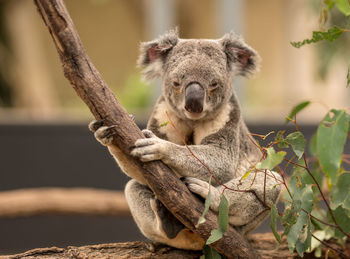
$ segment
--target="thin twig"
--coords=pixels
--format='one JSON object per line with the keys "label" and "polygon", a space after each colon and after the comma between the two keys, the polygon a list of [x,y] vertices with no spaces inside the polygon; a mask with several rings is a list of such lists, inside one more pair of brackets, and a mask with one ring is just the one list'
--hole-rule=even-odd
{"label": "thin twig", "polygon": [[340,250],[336,248],[335,248],[326,242],[322,240],[321,240],[318,238],[313,234],[311,234],[313,238],[314,238],[322,244],[327,247],[334,251],[345,258],[350,258],[349,256],[345,254]]}

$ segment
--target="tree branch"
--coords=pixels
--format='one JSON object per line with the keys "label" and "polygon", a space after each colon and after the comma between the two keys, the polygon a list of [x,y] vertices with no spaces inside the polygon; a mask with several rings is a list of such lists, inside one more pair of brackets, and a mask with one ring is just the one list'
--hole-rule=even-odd
{"label": "tree branch", "polygon": [[[59,248],[55,247],[34,249],[20,254],[8,256],[0,257],[0,259],[37,259],[60,258],[65,259],[88,258],[119,258],[124,259],[128,258],[137,259],[151,259],[155,258],[160,259],[198,259],[202,253],[201,251],[194,251],[182,250],[162,245],[155,245],[148,242],[129,242],[125,243],[117,243],[94,245],[78,247],[70,246],[66,248]],[[279,259],[284,259],[299,258],[296,254],[289,251],[285,236],[283,242],[277,251],[277,242],[271,233],[265,233],[263,234],[254,234],[249,239],[256,250],[261,254],[262,258],[267,259],[274,258]]]}
{"label": "tree branch", "polygon": [[25,189],[6,191],[0,192],[0,218],[13,218],[52,214],[57,215],[87,215],[110,216],[130,216],[130,211],[123,193],[119,191],[100,190],[89,188],[36,188],[32,189]]}
{"label": "tree branch", "polygon": [[[195,226],[204,208],[202,202],[195,198],[186,187],[165,164],[159,161],[143,163],[131,156],[130,152],[136,140],[144,137],[140,130],[132,120],[129,115],[116,99],[113,94],[89,59],[64,4],[63,0],[34,0],[34,1],[52,37],[55,44],[62,63],[65,75],[81,98],[87,105],[97,120],[104,119],[107,125],[117,125],[113,143],[120,148],[137,167],[144,172],[144,176],[149,186],[160,200],[174,216],[180,220],[185,226],[193,231],[206,240],[210,235],[211,230],[217,227],[217,216],[211,212],[207,214],[207,221],[195,228]],[[259,258],[259,256],[246,239],[241,236],[235,229],[229,227],[223,238],[211,245],[217,250],[229,258]]]}

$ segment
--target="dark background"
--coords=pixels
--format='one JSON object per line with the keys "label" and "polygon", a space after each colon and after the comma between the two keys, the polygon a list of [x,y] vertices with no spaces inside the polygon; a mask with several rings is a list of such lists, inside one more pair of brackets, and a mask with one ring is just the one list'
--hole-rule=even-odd
{"label": "dark background", "polygon": [[[123,190],[124,186],[128,179],[120,170],[107,150],[96,141],[85,125],[0,125],[0,191],[10,190],[22,188],[44,187],[89,187],[116,190]],[[32,248],[53,246],[64,247],[70,245],[81,245],[138,240],[145,240],[130,217],[101,217],[79,216],[37,216],[28,218],[6,219],[0,219],[0,254],[23,252]],[[273,130],[287,129],[287,133],[295,130],[293,125],[248,125],[252,133],[265,134]],[[308,140],[315,131],[316,126],[304,126],[299,126]],[[269,222],[265,221],[256,231],[261,232],[269,231]]]}

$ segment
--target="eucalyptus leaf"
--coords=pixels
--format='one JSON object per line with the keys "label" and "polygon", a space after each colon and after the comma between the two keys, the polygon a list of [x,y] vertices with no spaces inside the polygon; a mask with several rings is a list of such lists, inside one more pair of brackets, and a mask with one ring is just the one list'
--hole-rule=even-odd
{"label": "eucalyptus leaf", "polygon": [[300,131],[298,131],[290,134],[285,138],[285,142],[286,142],[291,145],[294,152],[297,156],[299,160],[300,159],[304,152],[306,144],[306,141],[303,135]]}
{"label": "eucalyptus leaf", "polygon": [[218,222],[218,229],[213,229],[210,236],[207,240],[206,244],[210,244],[215,242],[222,238],[223,235],[226,231],[228,227],[228,215],[229,209],[228,202],[225,196],[223,194],[219,205]]}
{"label": "eucalyptus leaf", "polygon": [[311,250],[311,240],[313,228],[312,224],[309,218],[307,219],[307,223],[303,228],[300,233],[299,238],[296,243],[296,250],[299,256],[302,257],[303,257],[304,252]]}
{"label": "eucalyptus leaf", "polygon": [[315,134],[317,133],[313,134],[310,141],[309,148],[310,153],[312,156],[316,156],[317,154],[317,134]]}
{"label": "eucalyptus leaf", "polygon": [[198,221],[196,225],[196,227],[201,224],[205,222],[206,221],[205,217],[208,212],[209,209],[211,204],[211,189],[210,191],[211,183],[211,179],[210,177],[209,183],[209,187],[208,194],[205,200],[205,205],[204,210]]}
{"label": "eucalyptus leaf", "polygon": [[201,259],[203,258],[204,259],[220,259],[222,258],[220,254],[213,248],[209,246],[205,245],[203,248],[203,256],[202,254]]}
{"label": "eucalyptus leaf", "polygon": [[291,45],[294,47],[299,48],[304,45],[318,42],[324,40],[331,42],[339,37],[345,30],[340,28],[336,26],[334,26],[334,27],[325,32],[321,31],[313,31],[311,39],[306,39],[302,41],[298,42],[291,42]]}
{"label": "eucalyptus leaf", "polygon": [[267,169],[272,170],[273,168],[281,163],[286,154],[286,152],[282,151],[280,151],[276,153],[273,147],[269,147],[267,150],[267,155],[265,159],[261,162],[257,163],[256,168],[259,169]]}
{"label": "eucalyptus leaf", "polygon": [[289,119],[294,119],[294,118],[296,115],[310,104],[310,101],[306,101],[302,102],[293,107],[290,113],[286,119],[286,123],[287,123],[291,120]]}
{"label": "eucalyptus leaf", "polygon": [[309,239],[308,238],[309,228],[311,228],[310,218],[306,212],[311,212],[313,201],[311,186],[306,186],[303,190],[300,196],[301,200],[301,206],[302,210],[300,212],[296,222],[293,226],[291,226],[289,231],[287,235],[288,246],[291,252],[296,248],[298,254],[302,256],[303,252],[304,252],[312,245],[308,246],[305,241]]}
{"label": "eucalyptus leaf", "polygon": [[339,206],[341,206],[345,209],[346,209],[350,210],[350,172],[346,172],[339,175],[339,176],[337,180],[336,185],[333,185],[330,197],[331,197],[332,204],[335,208]]}
{"label": "eucalyptus leaf", "polygon": [[286,143],[283,134],[284,136],[285,130],[281,130],[279,131],[278,131],[276,135],[275,140],[278,144],[278,147],[281,148],[286,148],[288,147],[288,143]]}
{"label": "eucalyptus leaf", "polygon": [[226,232],[227,229],[229,224],[228,222],[229,218],[228,214],[229,212],[229,205],[227,200],[225,196],[223,194],[219,205],[218,222],[219,229],[223,232],[222,233]]}
{"label": "eucalyptus leaf", "polygon": [[271,209],[270,218],[270,227],[277,241],[280,243],[282,242],[281,238],[277,231],[277,227],[276,226],[277,220],[279,217],[279,215],[275,204],[273,203],[270,204]]}
{"label": "eucalyptus leaf", "polygon": [[242,176],[240,180],[242,180],[248,177],[252,170],[251,168],[250,170],[249,170]]}
{"label": "eucalyptus leaf", "polygon": [[333,7],[335,3],[335,0],[325,0],[324,2],[327,6],[330,11]]}
{"label": "eucalyptus leaf", "polygon": [[213,229],[212,231],[211,229],[211,234],[207,240],[206,243],[208,245],[213,243],[221,239],[223,235],[223,232],[219,229]]}
{"label": "eucalyptus leaf", "polygon": [[317,153],[322,170],[331,180],[333,185],[336,181],[336,176],[338,172],[341,162],[341,158],[346,140],[349,126],[349,117],[345,110],[338,110],[332,109],[331,112],[333,116],[329,113],[326,115],[319,125],[317,132]]}
{"label": "eucalyptus leaf", "polygon": [[349,16],[350,14],[350,5],[348,0],[335,0],[336,4],[337,7],[339,11],[341,11],[344,15]]}
{"label": "eucalyptus leaf", "polygon": [[[333,214],[336,220],[338,225],[347,233],[349,233],[350,231],[350,223],[349,225],[350,220],[350,216],[348,210],[344,209],[342,206],[338,206],[335,210],[331,210],[333,211]],[[339,229],[335,229],[335,237],[338,238],[342,238],[345,236]],[[330,216],[329,218],[331,218]]]}

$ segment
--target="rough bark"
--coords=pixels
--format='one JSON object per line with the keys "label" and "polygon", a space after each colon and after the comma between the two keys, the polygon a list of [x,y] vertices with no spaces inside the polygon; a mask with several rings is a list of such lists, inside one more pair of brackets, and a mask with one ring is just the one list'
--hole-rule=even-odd
{"label": "rough bark", "polygon": [[[192,259],[199,258],[203,252],[199,251],[189,251],[177,249],[160,244],[156,245],[149,242],[138,242],[117,243],[94,245],[78,247],[70,246],[66,248],[59,248],[55,247],[47,248],[38,248],[19,254],[14,255],[0,256],[0,259],[46,259],[59,258],[65,259],[88,258],[100,258],[139,259],[166,259],[170,258],[179,259]],[[248,239],[263,259],[285,259],[300,258],[297,254],[289,251],[285,236],[282,240],[282,242],[278,247],[277,242],[272,233],[259,233],[248,236]],[[346,242],[345,247],[343,247],[335,240],[331,240],[330,242],[333,247],[344,251],[347,256],[350,252],[350,241]],[[327,247],[323,247],[321,258],[338,259],[342,257],[335,253],[332,253]],[[304,254],[304,259],[312,258],[316,258],[312,252],[308,254]]]}
{"label": "rough bark", "polygon": [[0,192],[0,218],[11,218],[26,217],[40,215],[85,215],[108,216],[130,216],[130,211],[123,193],[119,191],[100,190],[89,188],[36,188],[32,189],[25,189],[6,191]]}
{"label": "rough bark", "polygon": [[[147,242],[129,242],[127,243],[123,243],[105,244],[88,246],[60,248],[55,247],[34,249],[20,254],[0,257],[0,259],[17,259],[21,258],[26,259],[37,259],[60,258],[64,259],[77,258],[119,258],[124,259],[128,258],[137,259],[151,259],[155,258],[160,259],[190,259],[199,258],[202,253],[201,251],[191,251],[181,250],[162,245],[153,245]],[[276,251],[277,243],[272,234],[268,233],[264,234],[255,234],[250,237],[253,246],[261,255],[263,259],[280,258],[286,259],[295,258],[300,258],[294,253],[289,252],[286,242],[281,244],[278,250]]]}
{"label": "rough bark", "polygon": [[[210,235],[211,230],[217,227],[217,219],[215,214],[210,211],[207,215],[207,221],[197,227],[195,226],[204,208],[202,203],[192,195],[186,187],[165,164],[159,161],[154,162],[144,163],[130,156],[130,152],[136,140],[140,138],[144,137],[140,130],[132,120],[129,115],[116,99],[88,57],[64,4],[63,0],[34,0],[35,3],[52,37],[63,65],[65,75],[81,98],[87,105],[97,120],[104,119],[107,125],[117,125],[113,143],[119,147],[137,167],[144,172],[144,176],[149,186],[161,201],[175,217],[179,219],[186,227],[192,230],[206,240]],[[231,227],[229,227],[223,238],[211,245],[217,250],[229,258],[259,258],[259,256],[246,239]]]}

